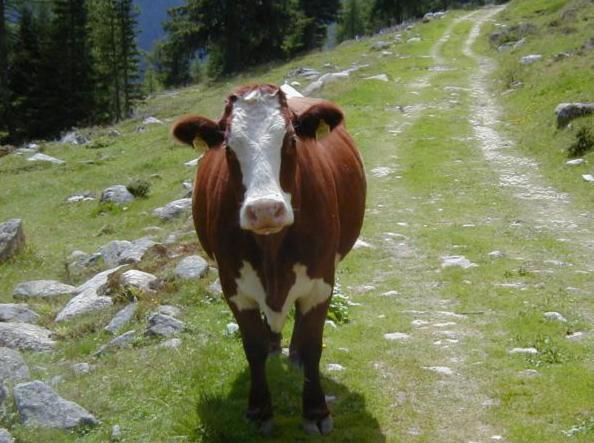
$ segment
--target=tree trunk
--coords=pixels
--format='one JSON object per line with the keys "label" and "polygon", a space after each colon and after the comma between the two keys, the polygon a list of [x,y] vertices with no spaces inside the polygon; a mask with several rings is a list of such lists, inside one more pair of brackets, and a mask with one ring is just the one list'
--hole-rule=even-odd
{"label": "tree trunk", "polygon": [[6,128],[10,135],[12,127],[10,123],[10,98],[8,88],[8,49],[6,28],[5,19],[5,0],[0,0],[0,128]]}

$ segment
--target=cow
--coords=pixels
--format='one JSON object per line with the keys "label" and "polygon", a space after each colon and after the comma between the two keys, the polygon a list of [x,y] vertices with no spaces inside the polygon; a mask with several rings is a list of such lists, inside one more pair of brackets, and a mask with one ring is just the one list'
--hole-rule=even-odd
{"label": "cow", "polygon": [[302,414],[305,432],[327,435],[332,429],[332,420],[320,382],[319,364],[322,351],[322,334],[334,284],[337,263],[349,252],[359,235],[364,218],[366,187],[363,163],[353,141],[345,129],[343,112],[330,101],[302,97],[289,88],[289,95],[276,85],[260,84],[239,87],[227,98],[222,117],[216,122],[204,116],[184,116],[173,125],[172,134],[180,142],[205,149],[197,171],[193,193],[193,219],[199,240],[204,250],[216,263],[224,296],[238,324],[251,378],[247,415],[264,434],[271,431],[273,410],[265,372],[267,356],[281,351],[281,331],[291,308],[295,306],[295,321],[289,348],[289,361],[303,368]]}

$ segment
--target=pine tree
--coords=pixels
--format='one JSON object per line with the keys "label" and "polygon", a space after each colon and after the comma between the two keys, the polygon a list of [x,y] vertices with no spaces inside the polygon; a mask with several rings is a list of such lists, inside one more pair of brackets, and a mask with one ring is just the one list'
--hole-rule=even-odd
{"label": "pine tree", "polygon": [[11,125],[9,120],[10,116],[10,98],[8,86],[8,36],[6,26],[6,4],[5,0],[0,0],[0,131],[11,132]]}
{"label": "pine tree", "polygon": [[141,89],[139,79],[139,53],[136,42],[137,12],[134,7],[132,0],[119,0],[118,16],[119,26],[119,42],[120,46],[119,61],[121,66],[122,78],[123,110],[125,117],[130,117],[133,105],[142,98]]}
{"label": "pine tree", "polygon": [[365,33],[365,23],[359,2],[359,0],[347,0],[343,10],[339,26],[338,37],[340,41],[354,38]]}

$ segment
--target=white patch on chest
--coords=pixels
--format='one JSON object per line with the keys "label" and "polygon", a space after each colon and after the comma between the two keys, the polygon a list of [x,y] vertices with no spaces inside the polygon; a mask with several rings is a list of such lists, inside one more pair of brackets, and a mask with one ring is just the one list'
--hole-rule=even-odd
{"label": "white patch on chest", "polygon": [[254,90],[245,96],[237,98],[233,105],[233,109],[231,117],[231,128],[227,141],[228,146],[235,154],[239,163],[242,174],[242,181],[246,191],[240,214],[240,226],[246,226],[245,219],[245,207],[255,201],[264,199],[284,202],[292,220],[291,196],[283,191],[280,184],[281,158],[283,141],[286,134],[286,121],[282,114],[278,96],[258,90]]}
{"label": "white patch on chest", "polygon": [[296,303],[301,313],[305,314],[311,309],[329,298],[333,288],[322,279],[312,279],[307,276],[307,270],[304,265],[296,264],[293,268],[296,278],[295,282],[289,292],[280,312],[273,311],[266,303],[266,294],[260,279],[251,264],[244,261],[240,273],[240,277],[236,279],[237,287],[237,294],[229,298],[239,310],[252,309],[260,309],[264,314],[272,331],[281,332],[290,308]]}

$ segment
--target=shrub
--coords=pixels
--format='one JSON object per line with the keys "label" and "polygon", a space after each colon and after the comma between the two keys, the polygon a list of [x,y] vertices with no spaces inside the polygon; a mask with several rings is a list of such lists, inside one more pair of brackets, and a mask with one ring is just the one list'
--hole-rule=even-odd
{"label": "shrub", "polygon": [[145,180],[138,179],[131,182],[126,186],[129,192],[137,198],[147,198],[150,192],[151,184]]}
{"label": "shrub", "polygon": [[582,126],[577,130],[576,135],[576,141],[567,149],[569,157],[578,157],[584,155],[585,153],[594,149],[594,133],[591,128],[586,126]]}

